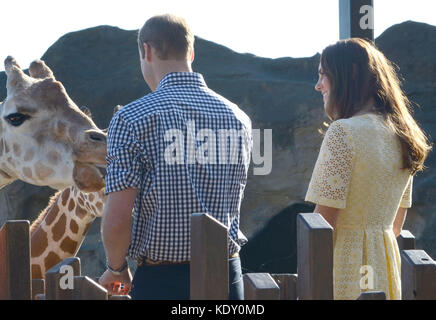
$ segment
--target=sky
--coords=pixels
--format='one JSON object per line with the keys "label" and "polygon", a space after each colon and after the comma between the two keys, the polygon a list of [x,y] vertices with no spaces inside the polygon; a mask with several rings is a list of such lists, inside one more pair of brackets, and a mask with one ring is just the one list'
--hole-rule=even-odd
{"label": "sky", "polygon": [[[66,33],[100,25],[109,25],[128,30],[138,30],[149,17],[157,14],[172,13],[185,17],[195,35],[220,44],[240,53],[251,53],[259,56],[272,58],[285,57],[303,57],[312,56],[328,45],[339,39],[339,0],[163,0],[68,0],[6,0],[1,3],[0,32],[0,62],[10,55],[15,57],[23,68],[27,68],[31,61],[41,57],[50,46]],[[374,0],[375,19],[374,24],[376,37],[392,25],[410,20],[436,25],[436,0]],[[3,63],[0,63],[0,70],[4,70]]]}

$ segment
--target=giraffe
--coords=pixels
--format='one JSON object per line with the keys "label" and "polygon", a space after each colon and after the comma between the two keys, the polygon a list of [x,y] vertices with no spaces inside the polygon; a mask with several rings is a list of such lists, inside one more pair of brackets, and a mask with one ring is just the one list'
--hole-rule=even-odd
{"label": "giraffe", "polygon": [[[98,217],[102,217],[105,203],[107,198],[102,190],[96,192],[86,193],[74,186],[72,186],[56,193],[50,200],[46,208],[42,210],[39,216],[32,224],[30,228],[31,248],[31,263],[32,279],[43,279],[47,270],[54,266],[62,260],[76,255],[93,221]],[[122,105],[117,105],[114,109],[114,114],[121,109]],[[88,110],[84,112],[91,118],[91,112]]]}
{"label": "giraffe", "polygon": [[0,188],[18,179],[31,184],[51,187],[58,190],[75,185],[81,190],[87,192],[98,191],[104,187],[104,178],[100,170],[106,163],[106,134],[96,126],[92,120],[71,100],[62,84],[56,80],[51,70],[43,61],[39,60],[32,62],[29,68],[29,76],[23,72],[16,60],[9,56],[4,62],[7,79],[7,97],[0,105]]}
{"label": "giraffe", "polygon": [[41,279],[45,278],[45,272],[66,258],[71,257],[76,255],[85,237],[88,230],[95,218],[103,216],[104,205],[107,201],[103,191],[86,193],[73,186],[58,192],[51,198],[48,205],[30,227],[31,249],[31,265],[32,279]]}

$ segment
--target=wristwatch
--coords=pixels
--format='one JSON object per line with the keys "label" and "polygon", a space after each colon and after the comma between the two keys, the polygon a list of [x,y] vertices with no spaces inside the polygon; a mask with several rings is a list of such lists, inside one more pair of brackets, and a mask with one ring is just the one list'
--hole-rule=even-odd
{"label": "wristwatch", "polygon": [[106,260],[106,266],[109,271],[115,275],[120,275],[127,269],[128,265],[127,258],[126,258],[123,265],[119,268],[118,269],[114,269],[111,267],[110,266]]}

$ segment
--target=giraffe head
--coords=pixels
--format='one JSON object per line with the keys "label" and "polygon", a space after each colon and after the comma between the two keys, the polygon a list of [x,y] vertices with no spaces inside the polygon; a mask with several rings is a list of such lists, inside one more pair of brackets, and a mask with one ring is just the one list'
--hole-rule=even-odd
{"label": "giraffe head", "polygon": [[106,148],[106,134],[96,126],[92,120],[71,100],[62,84],[55,79],[51,70],[40,60],[35,61],[29,66],[30,77],[24,73],[14,58],[8,57],[5,61],[5,69],[7,77],[7,96],[5,100],[0,106],[0,187],[18,179],[37,185],[46,185],[56,189],[62,189],[73,185],[86,192],[98,191],[104,187],[104,178],[99,169],[105,166]]}

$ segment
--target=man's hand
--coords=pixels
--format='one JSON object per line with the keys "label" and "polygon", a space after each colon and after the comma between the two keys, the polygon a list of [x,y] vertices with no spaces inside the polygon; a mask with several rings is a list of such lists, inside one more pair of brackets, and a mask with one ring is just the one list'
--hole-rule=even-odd
{"label": "man's hand", "polygon": [[106,270],[100,278],[98,283],[108,290],[108,295],[126,295],[130,292],[132,284],[132,276],[129,267],[120,275],[113,274],[110,270]]}
{"label": "man's hand", "polygon": [[[110,266],[121,266],[125,261],[126,255],[128,250],[131,237],[131,219],[132,211],[137,192],[135,189],[127,189],[122,191],[111,193],[109,194],[102,219],[102,238],[105,249],[107,261]],[[99,280],[99,283],[106,288],[111,295],[116,294],[128,294],[131,288],[132,276],[128,267],[121,275],[115,275],[110,270],[106,270]],[[120,287],[121,283],[125,287],[122,291]]]}

